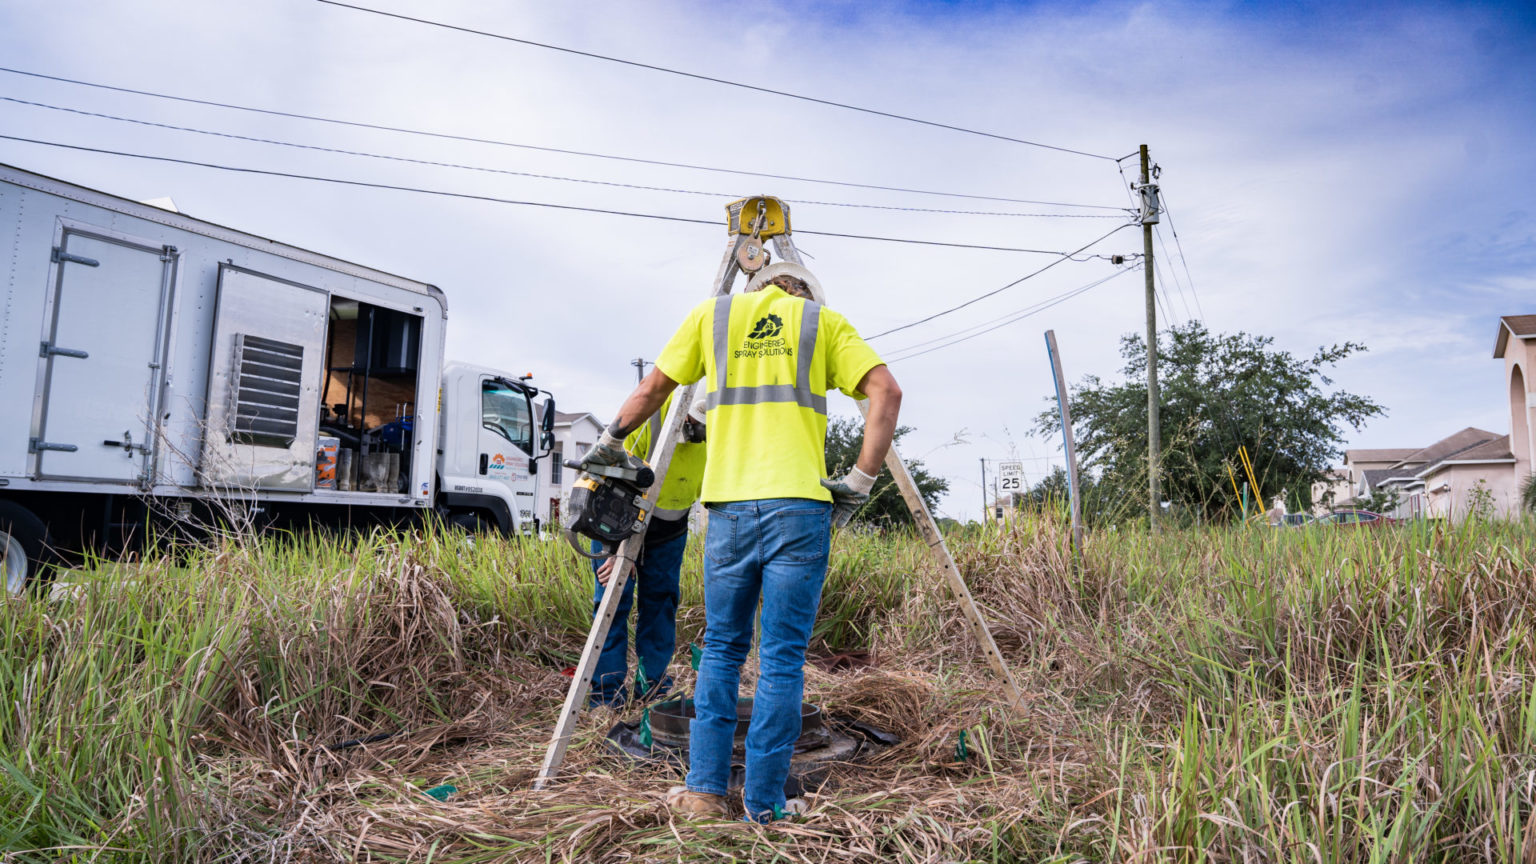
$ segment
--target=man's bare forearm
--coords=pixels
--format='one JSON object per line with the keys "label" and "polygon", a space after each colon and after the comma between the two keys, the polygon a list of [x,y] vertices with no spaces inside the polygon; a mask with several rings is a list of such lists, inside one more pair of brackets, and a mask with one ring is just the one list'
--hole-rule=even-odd
{"label": "man's bare forearm", "polygon": [[869,410],[866,417],[862,446],[856,465],[866,475],[877,476],[892,442],[899,415],[902,396],[901,389],[887,367],[882,365],[870,371],[858,387],[869,399]]}
{"label": "man's bare forearm", "polygon": [[651,416],[656,413],[678,384],[654,367],[621,406],[618,413],[606,430],[616,438],[623,439],[640,426]]}

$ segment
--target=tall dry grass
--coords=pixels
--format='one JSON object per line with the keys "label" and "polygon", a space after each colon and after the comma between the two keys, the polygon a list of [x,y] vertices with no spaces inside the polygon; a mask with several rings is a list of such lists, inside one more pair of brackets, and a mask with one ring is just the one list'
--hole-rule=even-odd
{"label": "tall dry grass", "polygon": [[[877,667],[839,675],[808,669],[808,699],[898,732],[904,741],[867,764],[840,769],[804,820],[767,827],[673,822],[661,801],[675,774],[611,757],[600,739],[614,715],[597,711],[582,724],[561,782],[538,794],[529,788],[590,616],[590,570],[559,543],[467,541],[455,534],[377,534],[340,540],[301,536],[152,555],[132,566],[102,562],[66,575],[62,591],[0,602],[0,849],[16,860],[292,861],[365,860],[1202,861],[1536,861],[1536,535],[1523,523],[1374,531],[1248,529],[1097,533],[1075,568],[1056,519],[1042,514],[950,538],[953,551],[1027,697],[1018,707],[1003,704],[965,622],[914,537],[843,534],[836,539],[814,650],[870,650]],[[700,632],[701,563],[695,543],[685,562],[681,641]],[[421,791],[447,782],[459,790],[441,803]],[[970,758],[954,759],[963,729]],[[680,687],[692,686],[681,654]]]}

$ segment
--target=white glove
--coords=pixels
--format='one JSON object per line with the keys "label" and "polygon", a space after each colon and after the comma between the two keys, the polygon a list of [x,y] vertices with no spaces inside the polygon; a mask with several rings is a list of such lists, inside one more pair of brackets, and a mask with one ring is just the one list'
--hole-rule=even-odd
{"label": "white glove", "polygon": [[628,455],[624,447],[623,439],[618,438],[605,430],[600,436],[598,440],[582,457],[579,463],[582,470],[587,470],[591,466],[614,466],[624,464]]}
{"label": "white glove", "polygon": [[863,472],[856,465],[840,480],[821,479],[821,485],[831,493],[833,498],[833,508],[832,519],[834,527],[839,528],[845,526],[855,513],[867,502],[876,478]]}

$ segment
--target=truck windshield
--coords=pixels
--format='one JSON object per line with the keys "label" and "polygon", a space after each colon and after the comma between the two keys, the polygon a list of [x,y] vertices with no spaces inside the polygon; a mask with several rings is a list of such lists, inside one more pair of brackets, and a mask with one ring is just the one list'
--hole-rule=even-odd
{"label": "truck windshield", "polygon": [[522,392],[495,381],[483,381],[482,390],[482,413],[484,427],[497,433],[527,453],[532,455],[532,417],[527,396]]}

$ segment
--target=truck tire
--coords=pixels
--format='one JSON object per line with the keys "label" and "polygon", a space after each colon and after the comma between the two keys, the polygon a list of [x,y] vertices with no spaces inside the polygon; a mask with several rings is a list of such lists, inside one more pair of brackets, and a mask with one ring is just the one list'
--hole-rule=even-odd
{"label": "truck tire", "polygon": [[48,547],[46,526],[36,515],[13,501],[0,500],[0,578],[4,578],[4,590],[11,594],[19,594],[40,578],[46,564]]}
{"label": "truck tire", "polygon": [[451,513],[447,520],[450,525],[472,535],[498,533],[494,521],[478,510],[461,510]]}

